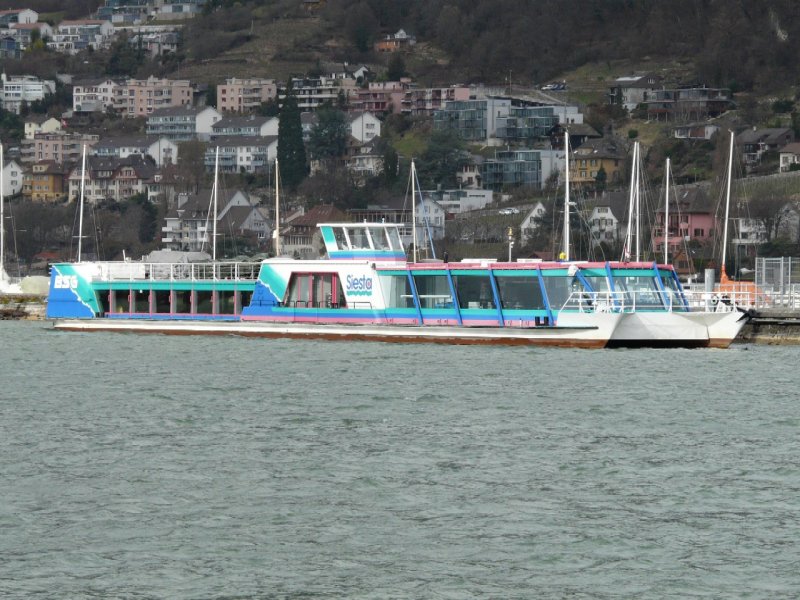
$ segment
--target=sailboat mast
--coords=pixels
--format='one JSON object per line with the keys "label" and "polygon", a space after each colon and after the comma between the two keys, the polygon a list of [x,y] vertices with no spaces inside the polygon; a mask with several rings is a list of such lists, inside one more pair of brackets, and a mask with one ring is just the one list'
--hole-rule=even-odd
{"label": "sailboat mast", "polygon": [[731,183],[733,175],[732,169],[733,165],[734,134],[731,129],[730,136],[730,143],[728,165],[728,173],[726,189],[726,202],[724,223],[723,230],[723,242],[722,251],[721,270],[720,277],[721,281],[727,280],[726,265],[725,266],[727,246],[728,228],[731,188]]}
{"label": "sailboat mast", "polygon": [[670,160],[668,157],[666,160],[666,176],[665,174],[666,182],[665,205],[664,230],[664,264],[668,264],[668,252],[669,230],[669,195],[670,173]]}
{"label": "sailboat mast", "polygon": [[414,162],[412,159],[411,166],[411,177],[412,199],[412,229],[413,247],[412,262],[417,264],[417,246],[416,223],[416,196],[415,191],[416,171]]}
{"label": "sailboat mast", "polygon": [[78,235],[77,258],[77,262],[81,262],[82,252],[82,241],[83,237],[82,233],[83,225],[84,200],[85,186],[86,151],[86,146],[84,143],[82,150],[82,164],[80,189],[79,206],[79,228]]}
{"label": "sailboat mast", "polygon": [[563,238],[564,248],[563,246],[564,261],[570,261],[570,241],[569,237],[570,231],[569,223],[570,209],[570,193],[569,170],[569,132],[565,129],[564,137],[565,151],[565,194],[564,217]]}
{"label": "sailboat mast", "polygon": [[218,178],[219,156],[219,148],[217,145],[215,155],[215,159],[214,180],[212,193],[213,199],[213,213],[212,236],[213,234],[212,243],[212,260],[216,262],[217,225],[218,201]]}
{"label": "sailboat mast", "polygon": [[635,234],[636,243],[635,262],[640,262],[641,258],[640,248],[641,230],[640,220],[641,210],[640,185],[641,176],[640,173],[640,165],[641,161],[639,157],[640,149],[637,141],[637,154],[636,175],[635,198],[636,231]]}
{"label": "sailboat mast", "polygon": [[280,250],[280,221],[279,214],[280,216],[279,195],[279,176],[278,159],[276,156],[275,161],[275,229],[273,237],[274,238],[275,256],[279,256]]}
{"label": "sailboat mast", "polygon": [[632,232],[634,209],[635,190],[636,182],[636,170],[638,150],[638,141],[634,145],[632,162],[631,167],[631,177],[629,193],[628,221],[624,246],[623,251],[623,261],[630,261],[631,256]]}
{"label": "sailboat mast", "polygon": [[4,165],[2,144],[0,144],[0,281],[5,280],[4,245],[4,232],[5,228],[4,213]]}

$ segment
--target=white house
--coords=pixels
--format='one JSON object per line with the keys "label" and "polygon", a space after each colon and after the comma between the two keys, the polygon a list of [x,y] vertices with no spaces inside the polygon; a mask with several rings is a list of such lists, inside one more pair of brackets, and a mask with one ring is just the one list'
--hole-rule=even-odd
{"label": "white house", "polygon": [[55,81],[51,80],[42,80],[37,77],[28,75],[14,76],[8,76],[3,72],[0,76],[0,81],[2,81],[2,104],[4,109],[19,114],[21,106],[23,102],[28,103],[41,100],[47,95],[54,94],[56,87]]}
{"label": "white house", "polygon": [[625,233],[625,224],[623,220],[626,216],[629,200],[628,192],[605,192],[594,202],[594,206],[588,218],[593,241],[596,246],[601,243],[612,244],[621,240]]}
{"label": "white house", "polygon": [[795,142],[788,144],[779,151],[779,172],[787,172],[791,170],[793,165],[800,165],[800,143]]}
{"label": "white house", "polygon": [[257,136],[261,137],[274,136],[278,135],[279,118],[275,117],[262,117],[255,115],[247,116],[227,116],[216,122],[212,126],[212,130],[211,137],[212,141],[219,137],[230,136]]}
{"label": "white house", "polygon": [[278,136],[226,136],[217,138],[211,142],[206,150],[204,163],[208,172],[214,172],[217,147],[219,150],[219,172],[242,173],[268,172],[277,156]]}
{"label": "white house", "polygon": [[132,155],[150,156],[159,168],[169,164],[178,164],[178,148],[177,144],[163,137],[158,138],[150,136],[139,136],[137,137],[114,137],[104,138],[92,147],[91,154],[95,156],[112,157],[124,159]]}
{"label": "white house", "polygon": [[195,139],[206,142],[210,139],[213,129],[213,125],[223,119],[222,115],[212,107],[201,107],[178,106],[158,109],[148,115],[146,128],[147,134],[165,138],[175,141],[185,141]]}
{"label": "white house", "polygon": [[537,201],[533,208],[525,215],[520,225],[520,234],[521,244],[524,245],[531,241],[536,231],[541,225],[541,220],[547,212],[545,206],[541,201]]}
{"label": "white house", "polygon": [[53,117],[47,118],[46,117],[42,118],[31,117],[26,120],[24,126],[24,138],[28,140],[33,140],[36,133],[49,133],[63,130],[62,129],[62,123],[60,120]]}
{"label": "white house", "polygon": [[3,187],[2,191],[5,198],[21,193],[23,186],[23,169],[15,160],[11,160],[6,162],[3,168]]}
{"label": "white house", "polygon": [[0,27],[4,27],[6,28],[13,27],[14,24],[30,24],[38,22],[38,13],[33,10],[25,8],[26,9],[14,9],[0,10]]}
{"label": "white house", "polygon": [[482,209],[492,202],[494,192],[490,190],[466,189],[455,189],[451,190],[422,190],[423,196],[433,199],[449,214],[455,214]]}
{"label": "white house", "polygon": [[428,244],[430,238],[436,240],[444,238],[445,234],[446,209],[435,200],[427,197],[423,194],[421,200],[417,203],[416,212],[416,232],[418,243],[420,249],[424,247]]}
{"label": "white house", "polygon": [[75,82],[73,86],[73,111],[77,113],[86,112],[103,112],[114,106],[115,90],[119,87],[118,83],[109,78],[95,78]]}
{"label": "white house", "polygon": [[353,113],[349,115],[349,124],[351,135],[362,143],[367,142],[376,137],[381,135],[381,123],[379,119],[370,113],[366,112],[360,112],[358,113]]}

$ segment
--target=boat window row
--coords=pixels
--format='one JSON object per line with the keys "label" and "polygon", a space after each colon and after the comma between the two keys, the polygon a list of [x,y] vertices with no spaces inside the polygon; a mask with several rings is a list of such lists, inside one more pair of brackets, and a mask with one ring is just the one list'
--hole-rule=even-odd
{"label": "boat window row", "polygon": [[249,305],[252,291],[228,290],[159,290],[137,289],[120,289],[118,290],[100,290],[97,294],[102,314],[204,314],[231,315],[240,314],[243,306]]}
{"label": "boat window row", "polygon": [[385,227],[379,226],[359,226],[336,226],[332,227],[337,249],[343,251],[354,250],[403,251],[403,245],[398,230],[396,226]]}

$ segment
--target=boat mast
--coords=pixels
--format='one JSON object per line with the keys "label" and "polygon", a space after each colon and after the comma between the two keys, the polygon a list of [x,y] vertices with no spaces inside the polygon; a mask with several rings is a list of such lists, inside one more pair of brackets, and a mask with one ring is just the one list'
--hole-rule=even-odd
{"label": "boat mast", "polygon": [[277,257],[280,252],[280,245],[279,212],[280,211],[279,204],[279,178],[278,159],[276,156],[275,161],[275,229],[273,234],[275,250],[275,256]]}
{"label": "boat mast", "polygon": [[218,204],[217,198],[218,196],[218,175],[219,153],[219,148],[217,145],[215,155],[215,162],[214,179],[212,192],[213,208],[213,217],[212,232],[213,236],[212,243],[212,260],[216,263],[217,222]]}
{"label": "boat mast", "polygon": [[636,174],[635,197],[635,205],[636,226],[635,237],[636,243],[635,262],[639,262],[641,258],[640,251],[640,240],[641,236],[640,215],[641,211],[640,202],[640,172],[639,145],[637,141],[636,145],[637,147],[636,157],[637,156]]}
{"label": "boat mast", "polygon": [[84,143],[82,151],[82,161],[81,178],[79,204],[79,228],[78,235],[77,258],[77,262],[81,262],[82,252],[82,238],[84,202],[85,182],[86,152],[86,146]]}
{"label": "boat mast", "polygon": [[730,143],[728,165],[728,173],[726,189],[726,196],[725,217],[723,231],[723,240],[720,279],[720,283],[728,282],[728,278],[725,265],[727,246],[728,226],[731,188],[733,161],[734,135],[732,129],[730,132]]}
{"label": "boat mast", "polygon": [[5,281],[4,244],[4,222],[4,176],[3,169],[4,171],[3,151],[2,144],[0,144],[0,281]]}
{"label": "boat mast", "polygon": [[664,264],[668,264],[668,244],[669,236],[668,232],[669,224],[669,194],[670,172],[670,160],[668,157],[666,160],[666,176],[665,174],[666,182],[665,207],[664,228]]}
{"label": "boat mast", "polygon": [[412,198],[412,227],[413,247],[412,262],[417,264],[417,246],[416,223],[416,199],[415,190],[416,172],[415,163],[412,159],[411,164],[411,176]]}
{"label": "boat mast", "polygon": [[565,172],[565,203],[564,208],[563,246],[564,261],[570,261],[570,241],[569,237],[570,231],[569,225],[570,207],[570,193],[569,170],[569,132],[565,129],[564,137],[565,151],[565,161],[566,165]]}
{"label": "boat mast", "polygon": [[632,232],[634,209],[634,204],[636,180],[636,170],[638,150],[638,142],[635,142],[634,145],[632,162],[631,167],[631,179],[629,191],[629,198],[628,221],[622,259],[626,262],[630,261],[631,256]]}

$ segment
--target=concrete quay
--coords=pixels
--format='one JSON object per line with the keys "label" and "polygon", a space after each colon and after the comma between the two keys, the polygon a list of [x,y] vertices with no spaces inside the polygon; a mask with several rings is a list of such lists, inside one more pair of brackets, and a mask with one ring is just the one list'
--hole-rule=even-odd
{"label": "concrete quay", "polygon": [[742,330],[734,343],[744,343],[774,345],[800,345],[800,310],[778,307],[776,308],[761,308],[756,310],[755,314],[746,326]]}

